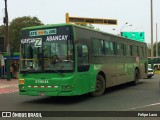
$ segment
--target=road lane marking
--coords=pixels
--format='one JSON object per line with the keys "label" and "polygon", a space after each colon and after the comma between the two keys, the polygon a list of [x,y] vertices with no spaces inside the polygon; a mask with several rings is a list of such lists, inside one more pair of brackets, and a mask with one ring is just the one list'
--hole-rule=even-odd
{"label": "road lane marking", "polygon": [[143,108],[153,106],[160,105],[160,103],[154,103],[152,104],[146,105],[133,108],[127,109],[125,111],[138,109],[141,108]]}

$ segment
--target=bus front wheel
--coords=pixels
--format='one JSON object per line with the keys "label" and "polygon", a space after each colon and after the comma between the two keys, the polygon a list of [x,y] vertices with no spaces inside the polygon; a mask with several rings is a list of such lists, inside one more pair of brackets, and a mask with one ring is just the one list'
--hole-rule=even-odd
{"label": "bus front wheel", "polygon": [[95,97],[103,95],[103,94],[105,90],[106,85],[105,87],[105,81],[103,77],[100,75],[98,75],[96,79],[96,90],[90,94]]}

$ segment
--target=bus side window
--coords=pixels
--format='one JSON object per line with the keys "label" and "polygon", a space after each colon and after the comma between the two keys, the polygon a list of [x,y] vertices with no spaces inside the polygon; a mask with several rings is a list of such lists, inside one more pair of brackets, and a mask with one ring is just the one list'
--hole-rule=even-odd
{"label": "bus side window", "polygon": [[88,71],[89,69],[89,61],[88,46],[86,45],[79,45],[77,46],[77,50],[78,56],[77,54],[78,58],[77,57],[78,60],[78,70],[79,72]]}
{"label": "bus side window", "polygon": [[115,55],[115,43],[110,41],[109,43],[110,45],[110,55]]}
{"label": "bus side window", "polygon": [[100,40],[100,39],[93,38],[92,41],[92,47],[93,55],[104,55],[105,54],[104,45],[104,40]]}
{"label": "bus side window", "polygon": [[125,43],[124,45],[124,49],[123,53],[126,57],[127,53],[127,47]]}
{"label": "bus side window", "polygon": [[133,46],[131,45],[129,45],[129,52],[130,56],[133,56]]}
{"label": "bus side window", "polygon": [[136,56],[139,56],[139,49],[137,45],[136,48]]}
{"label": "bus side window", "polygon": [[109,45],[109,42],[107,41],[105,41],[105,53],[107,56],[110,52],[109,47],[110,49]]}
{"label": "bus side window", "polygon": [[144,57],[144,54],[143,47],[139,47],[138,50],[139,48],[139,55],[140,57]]}
{"label": "bus side window", "polygon": [[124,45],[121,43],[117,43],[117,48],[116,46],[117,50],[117,55],[124,55]]}

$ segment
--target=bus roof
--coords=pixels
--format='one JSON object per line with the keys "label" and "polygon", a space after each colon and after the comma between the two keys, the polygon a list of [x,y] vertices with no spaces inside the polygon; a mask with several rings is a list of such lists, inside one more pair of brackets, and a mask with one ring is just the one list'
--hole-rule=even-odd
{"label": "bus roof", "polygon": [[44,25],[34,26],[23,28],[20,30],[25,30],[38,29],[43,28],[54,27],[61,26],[70,25],[72,24],[67,24],[64,23],[60,24],[50,24]]}
{"label": "bus roof", "polygon": [[119,37],[134,41],[141,43],[145,43],[144,42],[138,41],[132,39],[128,39],[128,38],[122,36],[118,36],[114,34],[109,33],[102,31],[97,30],[89,28],[74,24],[69,24],[71,23],[67,24],[69,23],[62,23],[60,24],[50,24],[46,25],[34,26],[23,28],[20,30],[29,30],[38,29],[45,28],[54,27],[65,26],[69,26],[67,25],[72,26],[73,26],[81,28],[86,29],[93,31],[95,31],[106,34],[111,35],[117,37]]}

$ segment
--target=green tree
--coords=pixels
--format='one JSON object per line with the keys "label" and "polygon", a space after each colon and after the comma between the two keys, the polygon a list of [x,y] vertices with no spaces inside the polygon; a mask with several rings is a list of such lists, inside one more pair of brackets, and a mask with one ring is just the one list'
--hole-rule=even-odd
{"label": "green tree", "polygon": [[88,24],[84,23],[85,24],[81,23],[74,23],[77,25],[89,28],[94,29],[94,26],[92,24]]}
{"label": "green tree", "polygon": [[86,23],[82,24],[84,23],[79,24],[81,23],[77,23],[75,24],[81,26],[86,27],[92,29],[99,30],[100,32],[100,29],[99,28],[95,28],[92,24],[84,24]]}
{"label": "green tree", "polygon": [[19,51],[20,46],[21,34],[21,29],[27,27],[35,26],[39,25],[43,25],[43,24],[37,17],[25,16],[23,17],[19,17],[14,19],[10,22],[9,29],[9,40],[11,48],[12,49],[15,51]]}
{"label": "green tree", "polygon": [[4,25],[1,25],[0,28],[0,36],[4,36],[4,30],[5,32],[4,28]]}

